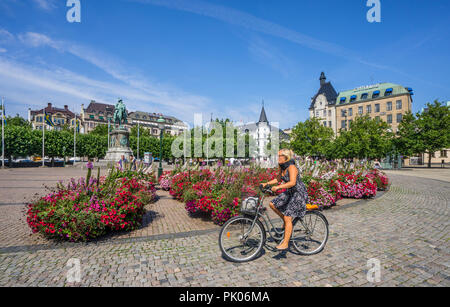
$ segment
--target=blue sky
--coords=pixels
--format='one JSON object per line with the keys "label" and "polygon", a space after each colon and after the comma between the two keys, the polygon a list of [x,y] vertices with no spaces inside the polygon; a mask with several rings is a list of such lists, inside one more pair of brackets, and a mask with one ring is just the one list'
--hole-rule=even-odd
{"label": "blue sky", "polygon": [[288,128],[308,118],[310,99],[318,90],[320,74],[323,70],[338,92],[380,82],[397,83],[415,89],[413,111],[417,112],[427,103],[437,99],[450,101],[450,19],[450,2],[446,0],[423,1],[417,0],[381,0],[381,23],[369,23],[366,19],[366,0],[307,0],[202,0],[81,0],[81,23],[67,23],[65,0],[0,0],[0,95],[6,98],[8,115],[18,114],[25,116],[28,108],[41,108],[49,102],[61,107],[66,104],[79,113],[81,104],[87,105],[91,99],[114,104],[120,96],[130,109],[168,114],[192,123],[194,113],[203,113],[205,119],[210,117],[229,118],[237,122],[257,121],[263,98],[269,120],[279,122],[281,128]]}

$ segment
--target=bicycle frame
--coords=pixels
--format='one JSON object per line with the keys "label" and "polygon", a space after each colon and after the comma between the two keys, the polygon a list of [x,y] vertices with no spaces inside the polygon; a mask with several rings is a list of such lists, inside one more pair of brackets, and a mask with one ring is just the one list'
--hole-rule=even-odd
{"label": "bicycle frame", "polygon": [[[276,240],[280,238],[274,238],[270,229],[272,229],[275,233],[279,235],[283,235],[285,233],[277,231],[267,213],[268,212],[261,213],[261,210],[263,207],[265,196],[264,191],[263,194],[259,199],[260,200],[255,215],[251,214],[244,214],[250,216],[254,216],[254,218],[251,226],[248,231],[244,234],[243,238],[246,238],[252,231],[257,220],[261,218],[262,218],[264,222],[266,227],[265,232],[270,234],[271,239]],[[293,221],[293,225],[294,225],[299,221],[301,222],[303,226],[307,231],[307,232],[311,232],[310,231],[308,227],[304,222],[302,219],[295,218]],[[270,228],[269,226],[269,222],[272,227],[273,228]]]}

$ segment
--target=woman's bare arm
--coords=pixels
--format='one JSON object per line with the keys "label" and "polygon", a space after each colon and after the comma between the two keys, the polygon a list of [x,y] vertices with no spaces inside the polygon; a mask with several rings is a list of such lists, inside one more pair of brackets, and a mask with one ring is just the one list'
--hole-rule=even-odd
{"label": "woman's bare arm", "polygon": [[265,183],[263,183],[263,186],[270,185],[274,185],[279,183],[280,181],[281,183],[281,170],[280,170],[277,176],[277,178],[269,182]]}
{"label": "woman's bare arm", "polygon": [[282,185],[276,186],[277,190],[280,189],[287,189],[295,186],[296,184],[298,172],[297,168],[293,165],[292,165],[288,167],[289,173],[289,182],[286,183]]}

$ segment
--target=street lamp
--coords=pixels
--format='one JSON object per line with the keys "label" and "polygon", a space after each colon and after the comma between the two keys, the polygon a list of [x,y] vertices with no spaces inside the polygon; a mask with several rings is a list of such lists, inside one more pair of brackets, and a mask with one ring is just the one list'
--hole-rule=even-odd
{"label": "street lamp", "polygon": [[160,117],[157,121],[158,125],[158,127],[160,130],[160,158],[158,172],[158,181],[162,174],[163,170],[162,165],[162,145],[163,135],[163,131],[165,127],[165,121],[161,115]]}

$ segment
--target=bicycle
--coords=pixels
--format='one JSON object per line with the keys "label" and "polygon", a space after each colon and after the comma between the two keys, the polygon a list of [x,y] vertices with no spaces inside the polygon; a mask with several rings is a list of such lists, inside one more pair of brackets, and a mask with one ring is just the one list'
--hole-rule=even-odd
{"label": "bicycle", "polygon": [[[269,186],[264,188],[261,184],[259,188],[262,193],[262,197],[250,197],[243,200],[241,206],[241,215],[232,218],[225,223],[220,231],[219,240],[219,245],[222,253],[226,259],[236,262],[247,262],[255,259],[262,251],[267,239],[266,233],[268,233],[272,240],[278,243],[282,241],[285,232],[275,228],[267,213],[267,209],[263,207],[264,198],[266,193],[270,193],[274,194]],[[326,218],[322,213],[315,211],[307,211],[305,215],[302,219],[297,218],[293,220],[293,229],[290,242],[300,255],[308,256],[320,253],[324,248],[328,240],[329,233],[328,222]],[[264,221],[267,231],[260,219]],[[269,227],[269,222],[272,227]]]}

